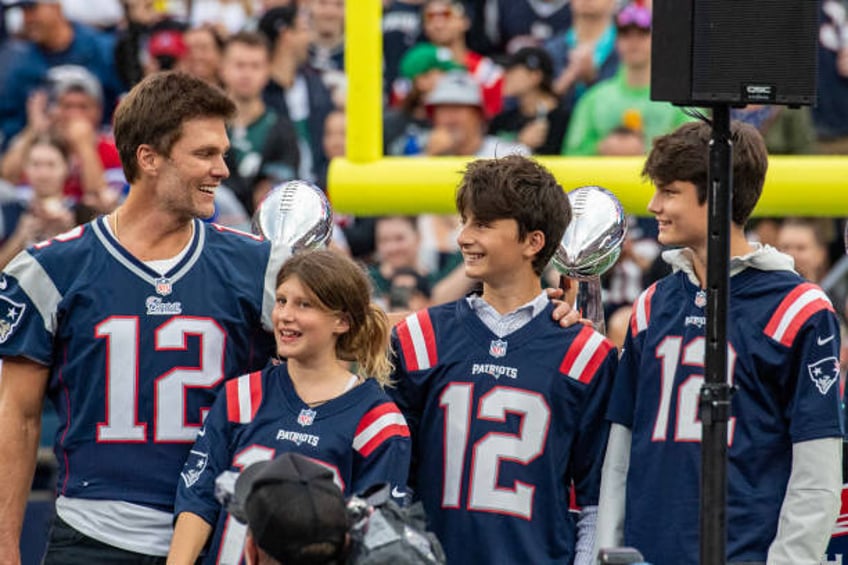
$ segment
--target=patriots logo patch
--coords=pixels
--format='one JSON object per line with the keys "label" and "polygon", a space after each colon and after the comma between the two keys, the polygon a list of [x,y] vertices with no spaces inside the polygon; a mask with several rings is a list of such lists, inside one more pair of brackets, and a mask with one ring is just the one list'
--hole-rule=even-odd
{"label": "patriots logo patch", "polygon": [[22,303],[18,303],[4,296],[0,296],[0,326],[0,343],[5,343],[19,324],[26,309],[26,305]]}
{"label": "patriots logo patch", "polygon": [[188,459],[185,464],[184,469],[181,473],[181,476],[187,488],[192,487],[198,480],[207,467],[208,459],[208,455],[207,453],[194,450],[191,450]]}
{"label": "patriots logo patch", "polygon": [[821,394],[825,395],[833,385],[839,378],[839,363],[836,357],[830,356],[814,363],[808,365],[808,371],[811,379]]}
{"label": "patriots logo patch", "polygon": [[314,421],[317,412],[313,410],[307,408],[301,410],[297,418],[297,423],[303,426],[310,426]]}

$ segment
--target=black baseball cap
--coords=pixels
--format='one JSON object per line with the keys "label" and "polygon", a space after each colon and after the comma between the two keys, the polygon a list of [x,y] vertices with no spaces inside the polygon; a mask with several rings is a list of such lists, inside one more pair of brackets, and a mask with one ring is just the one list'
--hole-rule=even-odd
{"label": "black baseball cap", "polygon": [[247,524],[257,545],[272,557],[288,565],[340,564],[344,562],[349,524],[345,501],[341,491],[334,481],[332,471],[300,454],[286,453],[270,461],[255,463],[242,471],[235,483],[234,500],[230,511],[237,520]]}

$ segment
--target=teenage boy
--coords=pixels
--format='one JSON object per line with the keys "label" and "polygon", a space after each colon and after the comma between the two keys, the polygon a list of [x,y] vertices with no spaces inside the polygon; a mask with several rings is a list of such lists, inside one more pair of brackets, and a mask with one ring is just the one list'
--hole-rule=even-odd
{"label": "teenage boy", "polygon": [[[778,565],[817,564],[826,548],[840,503],[842,424],[839,394],[839,329],[832,305],[819,287],[806,282],[794,272],[792,259],[770,247],[746,242],[743,227],[761,194],[767,167],[767,152],[761,136],[750,125],[732,124],[733,170],[730,281],[728,324],[728,375],[735,389],[728,428],[727,562]],[[708,228],[706,200],[710,127],[704,123],[690,123],[656,140],[642,172],[657,186],[648,207],[659,223],[659,243],[677,248],[662,254],[674,272],[645,290],[635,304],[607,415],[612,422],[598,518],[598,546],[633,545],[654,565],[687,565],[699,562],[699,492],[701,424],[698,412],[699,392],[703,382]]]}
{"label": "teenage boy", "polygon": [[[414,467],[411,487],[423,502],[432,527],[452,563],[573,563],[589,563],[606,429],[603,418],[617,358],[613,344],[582,323],[564,329],[552,319],[553,306],[540,284],[540,274],[556,249],[572,215],[567,198],[549,171],[524,156],[473,161],[466,169],[456,200],[463,224],[458,240],[468,276],[482,281],[482,293],[412,314],[397,326],[393,344],[397,357],[394,389],[390,392],[406,416],[412,434]],[[582,510],[578,524],[568,509],[572,489]]]}

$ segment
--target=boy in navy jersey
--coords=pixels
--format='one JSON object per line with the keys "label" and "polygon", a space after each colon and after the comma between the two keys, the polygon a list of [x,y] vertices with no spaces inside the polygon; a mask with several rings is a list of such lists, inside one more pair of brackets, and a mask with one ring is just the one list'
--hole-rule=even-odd
{"label": "boy in navy jersey", "polygon": [[[747,242],[743,228],[761,193],[767,167],[767,152],[759,132],[744,124],[732,124],[733,161],[732,224],[730,230],[730,293],[728,319],[728,375],[735,387],[728,430],[727,559],[729,563],[818,564],[825,549],[840,505],[842,424],[839,406],[839,329],[832,305],[819,287],[805,281],[793,271],[792,259],[772,248]],[[707,245],[707,181],[710,128],[706,123],[691,123],[657,139],[642,171],[657,187],[648,207],[659,223],[659,243],[677,248],[662,254],[674,272],[645,290],[635,304],[610,403],[608,418],[612,421],[598,519],[598,546],[625,545],[637,547],[654,565],[693,565],[699,562],[699,512],[701,425],[697,409],[704,367]]]}
{"label": "boy in navy jersey", "polygon": [[0,561],[16,563],[21,525],[34,469],[43,397],[48,395],[61,418],[54,448],[59,465],[55,522],[45,563],[164,563],[171,536],[175,490],[182,466],[217,392],[226,379],[262,368],[273,353],[270,316],[274,301],[274,278],[286,253],[274,254],[268,240],[199,221],[213,215],[215,189],[229,174],[223,158],[229,147],[225,124],[236,108],[223,92],[183,73],[157,73],[138,84],[122,101],[115,115],[115,137],[130,189],[127,199],[116,211],[21,252],[0,275],[0,354],[3,358],[0,395]]}
{"label": "boy in navy jersey", "polygon": [[[601,460],[606,437],[604,414],[616,362],[616,347],[590,327],[579,324],[564,329],[551,318],[553,306],[540,286],[540,275],[559,243],[572,214],[566,197],[552,175],[534,161],[517,155],[469,163],[458,192],[456,205],[464,222],[458,239],[468,276],[482,281],[482,293],[412,314],[397,326],[392,341],[396,353],[395,388],[389,391],[407,418],[413,442],[412,490],[424,503],[432,530],[437,534],[451,563],[512,564],[589,563],[600,479]],[[572,492],[582,511],[577,525],[568,507]]]}

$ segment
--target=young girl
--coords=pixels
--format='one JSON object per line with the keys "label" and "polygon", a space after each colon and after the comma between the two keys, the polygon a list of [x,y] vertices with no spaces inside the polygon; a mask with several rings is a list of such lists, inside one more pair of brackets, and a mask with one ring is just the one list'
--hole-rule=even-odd
{"label": "young girl", "polygon": [[[286,261],[277,278],[276,303],[272,316],[278,353],[286,361],[227,382],[210,411],[180,477],[175,510],[176,525],[168,563],[194,563],[215,529],[206,562],[219,563],[239,563],[246,529],[223,511],[214,496],[215,480],[223,471],[239,471],[257,461],[268,460],[285,452],[297,452],[329,467],[346,496],[378,483],[391,482],[394,494],[402,493],[406,484],[410,453],[409,432],[404,418],[382,390],[392,369],[387,355],[390,326],[385,314],[370,302],[370,290],[366,276],[354,262],[333,252],[321,250],[300,254]],[[348,371],[349,362],[356,362],[357,374]]]}

